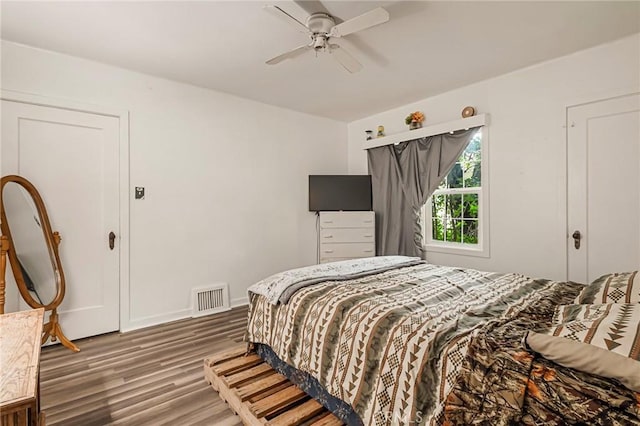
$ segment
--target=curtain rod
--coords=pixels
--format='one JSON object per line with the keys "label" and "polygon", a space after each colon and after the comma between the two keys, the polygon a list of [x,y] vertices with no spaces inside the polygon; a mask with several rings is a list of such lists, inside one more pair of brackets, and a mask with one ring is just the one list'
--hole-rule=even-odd
{"label": "curtain rod", "polygon": [[363,145],[364,150],[420,138],[432,136],[445,133],[454,132],[460,130],[487,125],[489,122],[489,114],[480,114],[478,115],[453,121],[445,122],[431,125],[418,129],[378,138],[365,141]]}

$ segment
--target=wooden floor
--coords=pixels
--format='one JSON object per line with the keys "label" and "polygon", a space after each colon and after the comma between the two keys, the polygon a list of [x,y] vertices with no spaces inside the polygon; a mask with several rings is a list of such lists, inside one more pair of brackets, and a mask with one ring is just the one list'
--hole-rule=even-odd
{"label": "wooden floor", "polygon": [[247,319],[247,310],[244,306],[227,312],[194,319],[184,320],[123,334],[113,333],[75,341],[82,351],[75,354],[59,345],[43,348],[41,358],[41,403],[48,425],[80,425],[84,426],[113,424],[124,425],[242,425],[240,421],[205,381],[203,375],[203,359],[207,356],[241,343]]}

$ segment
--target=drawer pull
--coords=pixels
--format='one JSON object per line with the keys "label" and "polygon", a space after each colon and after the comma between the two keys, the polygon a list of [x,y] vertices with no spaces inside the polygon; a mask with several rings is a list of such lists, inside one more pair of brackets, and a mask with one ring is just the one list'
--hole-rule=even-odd
{"label": "drawer pull", "polygon": [[329,220],[324,220],[323,223],[333,223],[333,221]]}
{"label": "drawer pull", "polygon": [[371,249],[367,249],[369,250],[364,250],[365,253],[370,253],[374,251]]}
{"label": "drawer pull", "polygon": [[365,234],[367,235],[363,235],[363,237],[368,238],[370,238],[374,236],[371,234]]}
{"label": "drawer pull", "polygon": [[333,238],[333,235],[329,234],[330,235],[326,235],[322,238]]}
{"label": "drawer pull", "polygon": [[364,223],[372,223],[372,220],[364,220]]}
{"label": "drawer pull", "polygon": [[333,253],[333,250],[324,250],[325,253]]}

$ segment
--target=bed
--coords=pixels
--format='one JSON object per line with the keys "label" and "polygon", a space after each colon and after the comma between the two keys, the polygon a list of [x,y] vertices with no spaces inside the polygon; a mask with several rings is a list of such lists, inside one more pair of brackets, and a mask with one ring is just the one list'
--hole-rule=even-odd
{"label": "bed", "polygon": [[557,305],[571,305],[584,291],[584,285],[531,278],[513,273],[496,273],[433,265],[416,258],[386,256],[318,265],[284,272],[265,279],[249,288],[250,306],[246,338],[264,359],[349,425],[458,424],[478,423],[491,424],[566,424],[567,420],[592,424],[640,424],[638,410],[640,395],[611,378],[604,378],[557,365],[531,351],[524,343],[529,331],[552,328]]}

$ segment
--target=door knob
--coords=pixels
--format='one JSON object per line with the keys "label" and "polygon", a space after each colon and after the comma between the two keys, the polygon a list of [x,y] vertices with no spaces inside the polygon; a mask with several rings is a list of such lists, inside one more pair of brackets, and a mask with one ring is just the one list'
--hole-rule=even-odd
{"label": "door knob", "polygon": [[109,246],[110,250],[113,250],[114,248],[115,240],[116,236],[114,232],[112,230],[109,234]]}
{"label": "door knob", "polygon": [[576,249],[579,249],[580,247],[581,239],[582,237],[580,231],[576,230],[572,235],[573,240],[574,238],[574,245]]}

